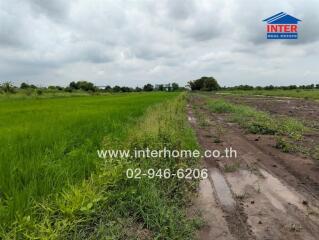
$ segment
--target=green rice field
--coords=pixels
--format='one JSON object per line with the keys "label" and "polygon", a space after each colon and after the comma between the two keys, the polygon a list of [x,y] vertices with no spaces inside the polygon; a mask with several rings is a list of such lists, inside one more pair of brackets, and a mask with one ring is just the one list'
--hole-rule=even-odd
{"label": "green rice field", "polygon": [[36,99],[31,97],[23,99],[1,98],[0,104],[0,220],[1,227],[12,224],[14,220],[24,216],[33,211],[32,206],[37,202],[48,199],[68,186],[76,184],[89,177],[91,173],[96,171],[97,161],[102,161],[97,158],[96,150],[101,146],[103,139],[120,141],[126,137],[128,131],[146,111],[150,106],[175,98],[178,93],[133,93],[129,94],[118,94],[102,96],[84,96]]}

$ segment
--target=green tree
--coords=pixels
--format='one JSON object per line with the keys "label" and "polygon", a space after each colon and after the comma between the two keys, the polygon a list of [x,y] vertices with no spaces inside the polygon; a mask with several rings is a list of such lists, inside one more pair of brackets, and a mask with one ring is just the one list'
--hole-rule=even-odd
{"label": "green tree", "polygon": [[153,85],[148,83],[149,84],[144,85],[143,90],[146,91],[153,91],[154,90],[154,86]]}
{"label": "green tree", "polygon": [[103,89],[108,92],[112,90],[111,86],[108,85]]}
{"label": "green tree", "polygon": [[190,81],[188,83],[189,87],[190,85],[191,90],[197,90],[208,91],[219,90],[220,88],[220,87],[216,79],[212,77],[201,77],[201,78],[196,80]]}
{"label": "green tree", "polygon": [[26,89],[30,87],[27,83],[23,82],[22,84],[21,82],[20,88],[22,89]]}
{"label": "green tree", "polygon": [[113,92],[120,92],[121,91],[121,87],[116,85],[116,86],[113,87]]}
{"label": "green tree", "polygon": [[179,85],[178,84],[174,82],[173,84],[172,82],[172,90],[175,91],[179,90]]}
{"label": "green tree", "polygon": [[7,82],[2,83],[1,87],[5,93],[15,93],[15,91],[14,87],[11,82],[7,81]]}
{"label": "green tree", "polygon": [[93,92],[97,91],[97,88],[95,87],[93,83],[86,81],[80,81],[74,82],[74,81],[70,83],[69,86],[72,89],[77,89],[77,90],[79,89],[85,91],[93,91]]}
{"label": "green tree", "polygon": [[158,90],[160,91],[164,91],[164,87],[163,84],[159,84],[161,85],[158,85]]}
{"label": "green tree", "polygon": [[137,92],[141,92],[143,90],[139,87],[136,87],[135,90]]}
{"label": "green tree", "polygon": [[73,89],[78,89],[78,86],[73,80],[69,85],[70,88]]}

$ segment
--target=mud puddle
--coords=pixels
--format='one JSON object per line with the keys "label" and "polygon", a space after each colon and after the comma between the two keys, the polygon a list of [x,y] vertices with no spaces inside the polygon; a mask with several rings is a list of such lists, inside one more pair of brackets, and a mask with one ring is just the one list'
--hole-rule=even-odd
{"label": "mud puddle", "polygon": [[224,177],[221,173],[217,168],[210,168],[209,171],[210,177],[214,186],[214,188],[216,192],[217,197],[221,205],[225,207],[225,208],[229,210],[233,210],[235,207],[236,203],[233,198],[231,191]]}
{"label": "mud puddle", "polygon": [[198,194],[199,193],[198,197],[195,202],[195,207],[199,210],[201,215],[205,222],[204,226],[198,234],[199,239],[206,239],[227,240],[235,240],[229,231],[227,223],[224,217],[224,212],[220,207],[214,196],[215,196],[213,188],[210,181],[208,179],[204,179],[200,182]]}

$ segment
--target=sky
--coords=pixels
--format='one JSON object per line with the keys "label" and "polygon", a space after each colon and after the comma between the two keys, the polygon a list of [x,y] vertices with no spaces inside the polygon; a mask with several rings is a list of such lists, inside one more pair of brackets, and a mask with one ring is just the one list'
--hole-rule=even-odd
{"label": "sky", "polygon": [[[25,82],[41,86],[58,85],[65,86],[72,81],[85,80],[90,81],[99,86],[114,85],[136,87],[149,83],[154,84],[176,82],[183,86],[189,81],[204,76],[214,76],[222,86],[231,86],[245,84],[257,86],[319,83],[319,0],[295,0],[163,0],[159,1],[141,0],[130,1],[116,0],[22,0],[0,0],[0,81],[10,81],[16,85]],[[262,20],[279,12],[285,12],[301,20],[299,27],[299,40],[266,40],[266,25]]]}

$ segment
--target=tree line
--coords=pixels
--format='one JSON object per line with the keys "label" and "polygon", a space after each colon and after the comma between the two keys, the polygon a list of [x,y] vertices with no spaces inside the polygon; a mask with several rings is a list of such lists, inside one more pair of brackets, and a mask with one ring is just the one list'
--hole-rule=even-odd
{"label": "tree line", "polygon": [[[88,81],[71,81],[67,87],[55,86],[42,87],[38,87],[33,84],[21,83],[20,87],[15,86],[9,82],[5,82],[0,85],[0,93],[4,92],[7,93],[14,93],[21,89],[25,90],[28,92],[34,91],[40,96],[44,90],[50,90],[70,92],[76,91],[95,92],[112,92],[116,93],[121,92],[139,92],[144,91],[148,92],[153,91],[179,91],[186,90],[186,88],[180,86],[176,83],[165,84],[161,84],[153,85],[149,83],[144,85],[143,87],[135,87],[135,88],[124,86],[119,86],[117,85],[112,87],[108,85],[102,88],[94,85],[94,84]],[[205,76],[198,79],[189,81],[187,86],[190,90],[195,91],[207,91],[230,90],[272,90],[279,89],[283,90],[306,89],[319,89],[319,84],[300,85],[276,86],[272,85],[261,87],[263,86],[259,86],[241,85],[230,87],[221,87],[217,81],[214,77],[207,77]]]}
{"label": "tree line", "polygon": [[203,91],[207,91],[228,90],[273,90],[277,89],[284,90],[305,89],[319,89],[319,84],[299,85],[298,87],[297,85],[279,86],[270,85],[262,87],[262,86],[239,85],[238,86],[228,87],[220,87],[220,86],[217,81],[214,77],[201,77],[201,78],[194,80],[188,82],[188,85],[191,90],[196,91],[196,90]]}
{"label": "tree line", "polygon": [[319,89],[319,84],[310,84],[308,85],[298,85],[300,86],[295,85],[281,86],[276,86],[270,85],[262,87],[260,86],[256,86],[256,87],[248,85],[240,85],[232,87],[224,87],[220,89],[227,90],[276,90],[285,90],[304,89]]}
{"label": "tree line", "polygon": [[138,87],[138,86],[134,88],[125,86],[121,86],[115,85],[117,86],[112,87],[108,85],[102,88],[94,85],[92,82],[86,81],[71,81],[67,87],[56,86],[40,87],[33,84],[28,84],[24,82],[18,87],[13,85],[11,82],[5,82],[0,85],[0,92],[10,93],[14,93],[20,90],[19,89],[31,91],[35,91],[41,95],[43,90],[52,90],[70,92],[76,91],[97,92],[137,92],[148,91],[146,92],[155,91],[180,91],[185,89],[176,83],[164,84],[153,85],[149,83],[144,85],[143,87]]}

